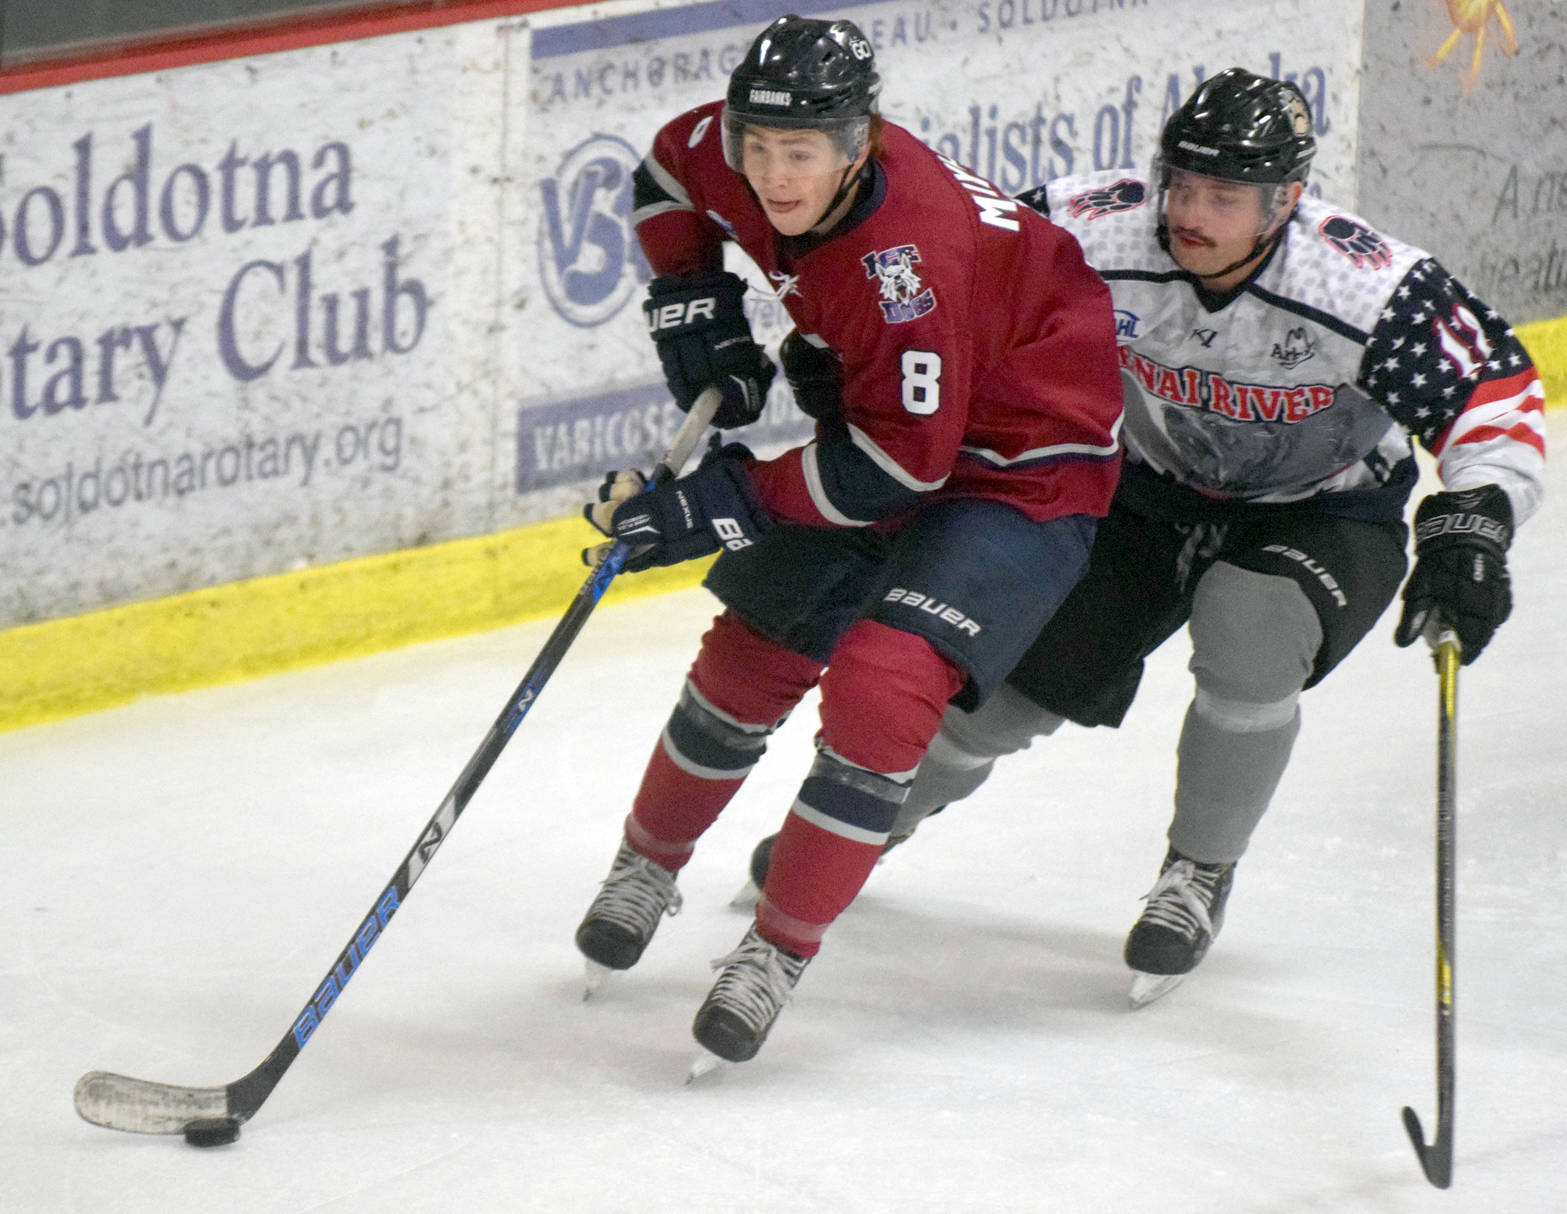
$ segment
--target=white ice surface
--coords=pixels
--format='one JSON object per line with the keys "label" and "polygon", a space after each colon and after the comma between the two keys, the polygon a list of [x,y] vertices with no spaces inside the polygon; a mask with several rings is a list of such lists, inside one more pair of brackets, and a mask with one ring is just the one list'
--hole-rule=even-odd
{"label": "white ice surface", "polygon": [[802,707],[681,879],[686,901],[639,967],[584,1005],[572,931],[614,852],[621,818],[713,604],[700,590],[604,609],[592,620],[362,971],[236,1145],[201,1153],[177,1139],[108,1132],[77,1119],[70,1098],[78,1075],[99,1068],[177,1083],[220,1085],[250,1071],[289,1027],[541,647],[552,621],[182,696],[0,736],[0,1212],[573,1211],[954,1211],[1541,1214],[1567,1209],[1567,756],[1560,705],[1567,678],[1566,480],[1557,463],[1551,500],[1515,544],[1516,615],[1460,682],[1456,1180],[1445,1194],[1426,1185],[1398,1117],[1407,1102],[1434,1133],[1433,892],[1436,679],[1426,653],[1391,645],[1392,610],[1332,679],[1307,694],[1297,755],[1239,873],[1224,934],[1197,975],[1159,1004],[1131,1013],[1119,948],[1164,848],[1176,734],[1189,692],[1184,636],[1161,650],[1121,731],[1066,730],[1003,767],[985,790],[890,857],[830,936],[758,1060],[686,1088],[690,1020],[711,979],[707,963],[737,943],[747,920],[728,906],[754,839],[775,828],[808,763],[815,704]]}

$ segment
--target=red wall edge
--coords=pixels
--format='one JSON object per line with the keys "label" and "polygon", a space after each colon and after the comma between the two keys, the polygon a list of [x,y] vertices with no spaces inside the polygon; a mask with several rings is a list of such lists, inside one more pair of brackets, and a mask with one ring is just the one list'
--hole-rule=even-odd
{"label": "red wall edge", "polygon": [[572,0],[419,0],[411,3],[386,3],[348,13],[307,15],[226,28],[220,31],[120,42],[111,47],[37,61],[0,71],[0,95],[98,79],[151,72],[204,62],[252,56],[305,47],[572,6]]}

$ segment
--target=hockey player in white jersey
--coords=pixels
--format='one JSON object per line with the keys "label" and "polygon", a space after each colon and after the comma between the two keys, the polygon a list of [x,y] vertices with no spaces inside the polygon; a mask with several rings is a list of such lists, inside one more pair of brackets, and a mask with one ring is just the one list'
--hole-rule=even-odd
{"label": "hockey player in white jersey", "polygon": [[[1219,930],[1235,869],[1284,772],[1301,722],[1299,698],[1342,660],[1383,614],[1407,571],[1405,509],[1418,475],[1410,436],[1433,454],[1443,489],[1423,499],[1415,515],[1415,558],[1394,640],[1408,646],[1438,621],[1457,632],[1464,664],[1475,660],[1512,607],[1505,555],[1515,527],[1535,511],[1543,495],[1543,388],[1530,359],[1505,322],[1424,252],[1384,235],[1360,218],[1302,193],[1315,147],[1308,104],[1296,86],[1232,68],[1206,81],[1166,124],[1149,181],[1114,172],[1054,181],[1022,197],[1075,235],[1114,295],[1126,392],[1125,469],[1110,515],[1100,527],[1088,570],[999,692],[974,714],[950,709],[926,756],[890,839],[905,839],[922,817],[975,791],[999,758],[1070,722],[1117,727],[1137,691],[1145,659],[1185,622],[1190,633],[1195,691],[1181,731],[1168,853],[1124,948],[1136,1006],[1167,992],[1199,963]],[[769,840],[753,856],[753,875],[765,872]]]}

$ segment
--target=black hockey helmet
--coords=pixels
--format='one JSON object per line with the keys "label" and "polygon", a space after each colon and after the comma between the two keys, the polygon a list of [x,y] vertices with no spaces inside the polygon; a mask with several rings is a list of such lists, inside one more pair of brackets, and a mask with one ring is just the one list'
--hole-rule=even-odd
{"label": "black hockey helmet", "polygon": [[1297,85],[1232,67],[1205,81],[1167,122],[1161,134],[1159,186],[1163,187],[1168,169],[1181,169],[1215,178],[1258,184],[1280,185],[1305,181],[1316,149],[1309,104]]}
{"label": "black hockey helmet", "polygon": [[850,160],[856,159],[869,140],[871,114],[876,113],[881,84],[871,44],[855,24],[846,20],[828,21],[788,15],[777,19],[758,36],[730,78],[723,115],[722,132],[726,161],[739,172],[740,133],[746,125],[791,129],[818,129],[827,133]]}

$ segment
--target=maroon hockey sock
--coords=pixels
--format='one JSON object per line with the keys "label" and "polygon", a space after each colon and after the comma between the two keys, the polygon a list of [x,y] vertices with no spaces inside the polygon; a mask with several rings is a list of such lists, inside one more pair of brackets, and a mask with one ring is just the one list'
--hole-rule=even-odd
{"label": "maroon hockey sock", "polygon": [[914,770],[938,729],[951,697],[962,688],[966,676],[922,638],[874,621],[861,620],[844,635],[833,653],[832,662],[822,680],[821,706],[822,740],[833,752],[871,771],[892,774]]}
{"label": "maroon hockey sock", "polygon": [[677,870],[690,859],[696,842],[727,805],[765,749],[766,736],[818,680],[821,663],[773,644],[726,611],[714,621],[690,670],[685,690],[651,756],[626,825],[626,837],[636,851],[666,868]]}
{"label": "maroon hockey sock", "polygon": [[756,911],[759,931],[774,943],[804,957],[816,954],[826,928],[856,897],[880,855],[910,778],[939,725],[948,700],[961,687],[964,675],[921,638],[872,621],[860,621],[844,635],[822,680],[821,752],[774,845],[766,885]]}
{"label": "maroon hockey sock", "polygon": [[881,853],[881,844],[855,841],[820,828],[791,811],[774,845],[764,893],[756,908],[756,924],[762,935],[777,945],[801,957],[816,955],[827,927],[852,902],[864,884]]}
{"label": "maroon hockey sock", "polygon": [[720,780],[703,778],[684,771],[671,760],[661,739],[654,751],[625,824],[626,837],[633,849],[667,869],[678,870],[691,858],[696,841],[716,819],[743,783],[743,778]]}

